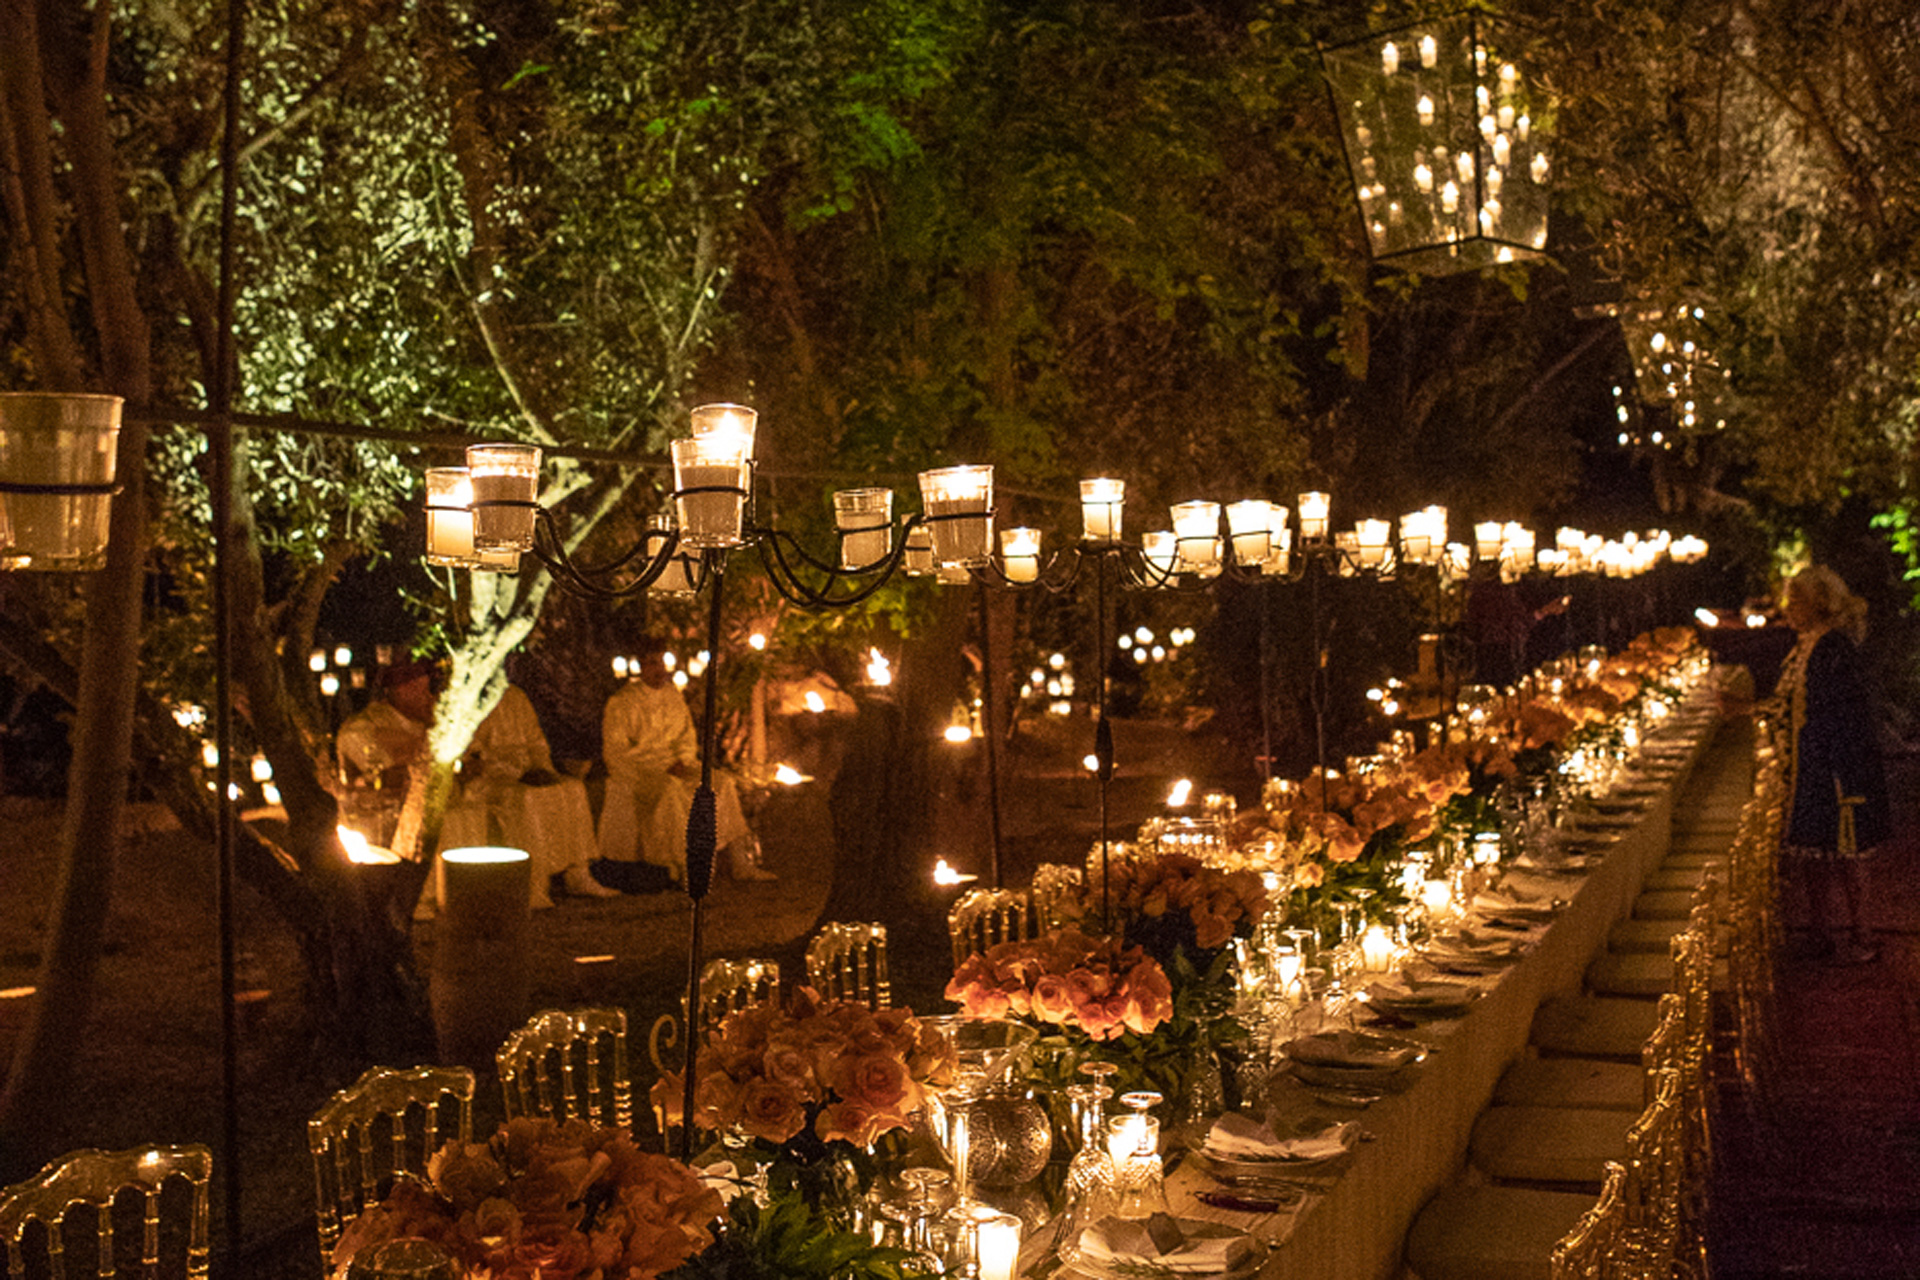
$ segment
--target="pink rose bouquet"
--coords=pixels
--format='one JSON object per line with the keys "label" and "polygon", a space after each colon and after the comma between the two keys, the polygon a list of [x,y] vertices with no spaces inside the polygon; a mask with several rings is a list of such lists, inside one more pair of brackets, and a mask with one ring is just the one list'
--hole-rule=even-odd
{"label": "pink rose bouquet", "polygon": [[470,1280],[651,1280],[679,1266],[712,1243],[711,1223],[722,1213],[721,1198],[685,1166],[667,1157],[639,1151],[626,1131],[537,1117],[511,1119],[486,1143],[449,1142],[430,1159],[426,1180],[406,1178],[351,1223],[334,1250],[333,1264],[342,1271],[359,1250],[402,1236],[421,1236],[446,1249]]}
{"label": "pink rose bouquet", "polygon": [[1145,1037],[1173,1013],[1171,985],[1165,970],[1140,947],[1126,947],[1117,939],[1093,939],[1073,928],[1062,928],[1035,940],[1001,943],[963,962],[947,986],[946,998],[961,1004],[969,1017],[1017,1017],[1060,1028],[1076,1030],[1097,1041],[1113,1039],[1129,1031]]}

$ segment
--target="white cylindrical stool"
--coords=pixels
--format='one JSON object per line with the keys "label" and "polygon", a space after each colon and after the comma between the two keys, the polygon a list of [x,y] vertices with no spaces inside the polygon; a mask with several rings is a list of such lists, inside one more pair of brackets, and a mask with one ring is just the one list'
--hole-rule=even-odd
{"label": "white cylindrical stool", "polygon": [[492,1064],[494,1051],[528,1016],[530,984],[527,955],[531,861],[525,850],[483,846],[451,849],[442,853],[442,888],[429,993],[441,1061],[485,1070]]}

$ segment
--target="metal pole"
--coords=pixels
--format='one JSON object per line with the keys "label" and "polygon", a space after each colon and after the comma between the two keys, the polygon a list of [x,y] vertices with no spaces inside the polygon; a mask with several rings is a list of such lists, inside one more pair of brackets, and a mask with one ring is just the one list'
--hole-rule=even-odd
{"label": "metal pole", "polygon": [[1099,790],[1099,815],[1101,838],[1101,917],[1103,929],[1111,929],[1109,875],[1110,841],[1109,818],[1109,792],[1114,773],[1114,745],[1108,716],[1109,702],[1109,685],[1107,666],[1110,655],[1106,625],[1106,555],[1100,555],[1096,567],[1096,662],[1098,669],[1098,709],[1095,730],[1096,773]]}
{"label": "metal pole", "polygon": [[686,1038],[683,1054],[683,1109],[679,1156],[684,1162],[691,1159],[695,1109],[696,1075],[701,1024],[700,984],[703,950],[704,901],[711,888],[717,850],[717,821],[716,802],[712,784],[716,735],[718,659],[721,635],[724,551],[706,552],[712,582],[709,617],[704,719],[701,728],[701,780],[693,799],[687,823],[685,885],[691,906],[687,985]]}
{"label": "metal pole", "polygon": [[995,889],[1004,887],[1001,857],[1001,834],[999,792],[999,744],[995,711],[996,693],[991,639],[992,621],[987,583],[979,581],[977,587],[981,632],[982,675],[982,731],[987,741],[988,798],[990,838],[990,872]]}
{"label": "metal pole", "polygon": [[235,878],[235,841],[233,779],[231,525],[234,475],[232,413],[237,358],[233,334],[240,89],[245,22],[243,0],[228,0],[221,156],[221,209],[215,362],[211,390],[212,419],[208,427],[213,534],[214,678],[215,730],[218,758],[216,766],[216,897],[220,1003],[223,1206],[227,1255],[237,1257],[241,1230],[242,1172],[240,1146],[234,882]]}

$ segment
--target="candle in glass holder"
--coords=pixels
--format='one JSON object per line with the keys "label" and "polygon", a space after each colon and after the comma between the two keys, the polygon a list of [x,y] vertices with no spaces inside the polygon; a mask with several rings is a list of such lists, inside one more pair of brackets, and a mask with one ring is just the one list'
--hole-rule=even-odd
{"label": "candle in glass holder", "polygon": [[1478,558],[1484,560],[1498,560],[1502,544],[1503,525],[1497,521],[1483,521],[1475,524],[1475,548]]}
{"label": "candle in glass holder", "polygon": [[1391,933],[1384,925],[1376,924],[1367,927],[1360,940],[1361,963],[1364,970],[1372,972],[1386,972],[1392,969],[1397,958],[1398,947]]}
{"label": "candle in glass holder", "polygon": [[1286,575],[1290,570],[1290,560],[1293,534],[1288,522],[1289,508],[1275,504],[1271,510],[1269,529],[1269,554],[1263,565],[1264,573],[1276,575]]}
{"label": "candle in glass holder", "polygon": [[1017,527],[1001,531],[1001,541],[1003,572],[1008,580],[1015,583],[1032,583],[1038,579],[1041,542],[1040,530],[1024,527]]}
{"label": "candle in glass holder", "polygon": [[427,469],[427,562],[433,565],[511,572],[517,571],[519,553],[512,551],[479,551],[474,548],[473,533],[472,487],[466,467],[442,467]]}
{"label": "candle in glass holder", "polygon": [[1172,531],[1155,531],[1143,535],[1141,545],[1142,555],[1157,575],[1164,577],[1173,573],[1175,569],[1177,541]]}
{"label": "candle in glass holder", "polygon": [[675,498],[682,545],[694,548],[722,548],[740,545],[751,463],[749,455],[742,451],[742,437],[735,431],[672,441],[670,446],[675,478]]}
{"label": "candle in glass holder", "polygon": [[891,520],[892,490],[885,488],[863,488],[837,491],[833,496],[837,526],[841,535],[841,568],[846,569],[864,568],[883,560],[891,550]]}
{"label": "candle in glass holder", "polygon": [[979,567],[988,563],[992,551],[992,524],[993,470],[991,466],[957,466],[921,472],[919,478],[923,504],[931,533],[934,559],[938,566]]}
{"label": "candle in glass holder", "polygon": [[691,431],[694,438],[706,440],[717,449],[735,451],[748,458],[753,457],[757,424],[757,411],[748,407],[730,403],[715,403],[695,407],[690,414]]}
{"label": "candle in glass holder", "polygon": [[980,1280],[1014,1280],[1021,1239],[1022,1222],[1017,1216],[997,1213],[979,1220],[976,1225],[977,1254]]}
{"label": "candle in glass holder", "polygon": [[1391,534],[1391,526],[1388,521],[1379,519],[1365,519],[1356,523],[1355,534],[1359,560],[1363,567],[1379,567],[1385,561],[1388,542]]}
{"label": "candle in glass holder", "polygon": [[1248,566],[1263,564],[1271,553],[1271,534],[1272,504],[1265,500],[1251,499],[1234,503],[1227,507],[1228,528],[1232,538],[1234,555],[1237,561]]}
{"label": "candle in glass holder", "polygon": [[1324,538],[1327,532],[1330,501],[1329,494],[1315,491],[1300,494],[1297,501],[1301,538],[1314,539]]}
{"label": "candle in glass holder", "polygon": [[910,575],[918,576],[933,573],[933,554],[931,533],[926,525],[916,525],[907,532],[903,557],[905,570]]}
{"label": "candle in glass holder", "polygon": [[475,550],[524,552],[532,549],[536,512],[536,499],[541,450],[535,446],[512,444],[470,445],[465,454],[471,489],[473,543]]}
{"label": "candle in glass holder", "polygon": [[1114,541],[1121,537],[1125,483],[1122,479],[1094,478],[1080,481],[1080,488],[1083,519],[1083,539],[1100,543]]}
{"label": "candle in glass holder", "polygon": [[1218,536],[1220,520],[1220,504],[1207,501],[1193,501],[1173,505],[1171,509],[1173,529],[1177,544],[1178,563],[1183,571],[1200,571],[1217,564],[1220,557],[1220,540]]}

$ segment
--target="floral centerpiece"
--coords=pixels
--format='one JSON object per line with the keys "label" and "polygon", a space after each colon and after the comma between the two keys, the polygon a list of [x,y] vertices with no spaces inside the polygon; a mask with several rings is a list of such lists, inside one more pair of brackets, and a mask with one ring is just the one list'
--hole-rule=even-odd
{"label": "floral centerpiece", "polygon": [[430,1158],[426,1179],[401,1177],[386,1197],[360,1214],[343,1233],[331,1260],[342,1276],[358,1251],[403,1236],[422,1237],[445,1249],[469,1280],[651,1280],[680,1266],[713,1242],[711,1223],[723,1212],[720,1196],[684,1165],[665,1156],[639,1151],[628,1133],[582,1122],[526,1117],[509,1120],[487,1143],[448,1142]]}
{"label": "floral centerpiece", "polygon": [[[1172,1097],[1192,1092],[1196,1073],[1214,1065],[1214,1051],[1242,1035],[1229,1016],[1233,995],[1233,939],[1248,937],[1267,908],[1267,895],[1258,872],[1218,869],[1184,853],[1110,859],[1106,895],[1111,913],[1111,936],[1095,936],[1082,929],[1089,921],[1065,925],[1036,941],[1003,943],[963,963],[945,992],[971,1015],[1017,1017],[1039,1025],[1044,1034],[1035,1048],[1035,1071],[1059,1090],[1081,1058],[1098,1057],[1120,1066],[1119,1088],[1150,1088]],[[1100,867],[1090,858],[1089,884],[1099,883]],[[1061,904],[1070,912],[1078,900]]]}
{"label": "floral centerpiece", "polygon": [[[694,1125],[729,1139],[739,1153],[764,1166],[776,1185],[798,1185],[824,1195],[833,1176],[847,1168],[864,1178],[869,1172],[861,1158],[885,1136],[906,1129],[923,1103],[926,1090],[950,1084],[955,1064],[954,1050],[944,1035],[905,1008],[873,1009],[858,1001],[823,1001],[812,988],[801,987],[787,1006],[769,1002],[734,1012],[709,1033],[694,1090]],[[651,1099],[666,1124],[682,1122],[684,1076],[671,1072],[655,1083]]]}

